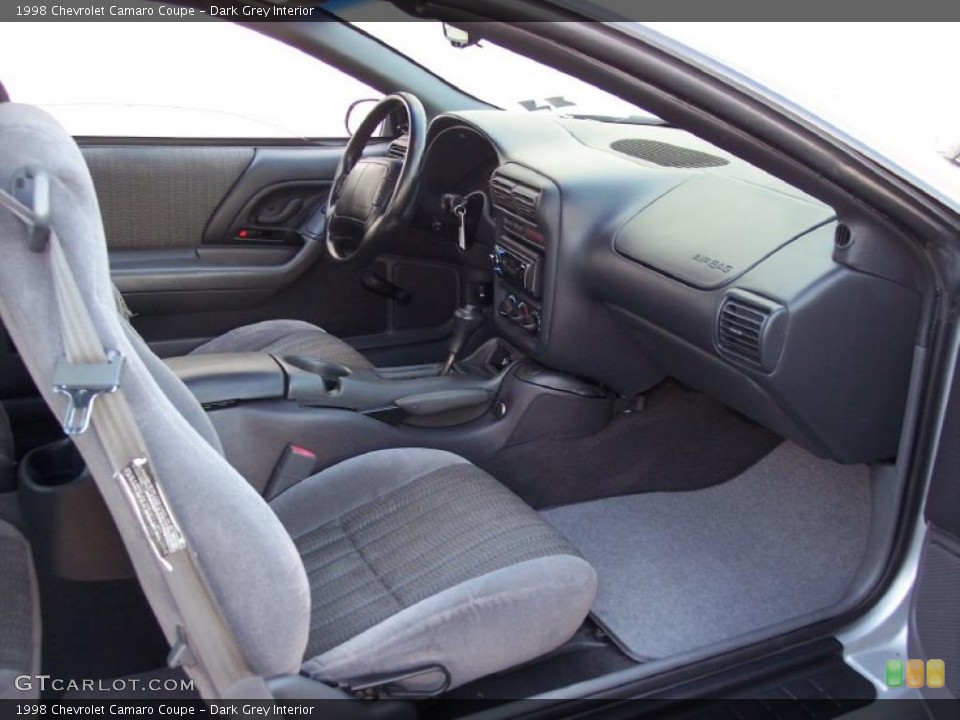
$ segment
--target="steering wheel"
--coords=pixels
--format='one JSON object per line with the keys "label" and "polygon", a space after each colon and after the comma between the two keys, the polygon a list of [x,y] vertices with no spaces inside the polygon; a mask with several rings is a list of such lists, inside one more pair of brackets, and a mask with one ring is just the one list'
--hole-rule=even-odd
{"label": "steering wheel", "polygon": [[[384,97],[370,112],[350,139],[339,163],[328,200],[327,212],[326,245],[332,260],[342,263],[355,263],[374,257],[385,242],[407,226],[414,212],[424,153],[427,119],[423,104],[411,93],[400,92]],[[407,148],[404,158],[384,157],[363,157],[363,152],[374,131],[399,107],[406,112],[408,123]]]}

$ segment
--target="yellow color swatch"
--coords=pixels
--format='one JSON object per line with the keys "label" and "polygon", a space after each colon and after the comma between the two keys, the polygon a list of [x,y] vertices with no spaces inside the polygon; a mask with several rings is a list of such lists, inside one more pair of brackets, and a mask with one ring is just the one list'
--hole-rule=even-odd
{"label": "yellow color swatch", "polygon": [[906,686],[912,688],[922,688],[924,685],[924,661],[917,659],[908,659],[906,665]]}
{"label": "yellow color swatch", "polygon": [[945,684],[945,664],[943,660],[937,659],[932,659],[927,661],[926,666],[926,679],[927,687],[932,688],[942,688]]}

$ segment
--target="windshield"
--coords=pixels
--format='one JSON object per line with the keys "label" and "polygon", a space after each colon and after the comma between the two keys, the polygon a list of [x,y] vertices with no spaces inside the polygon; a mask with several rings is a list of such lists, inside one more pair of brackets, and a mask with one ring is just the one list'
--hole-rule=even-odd
{"label": "windshield", "polygon": [[484,40],[465,47],[456,47],[445,37],[443,23],[422,21],[412,22],[357,22],[353,25],[410,58],[450,84],[483,101],[502,109],[536,112],[556,112],[567,115],[587,115],[643,121],[657,120],[651,113],[576,78]]}
{"label": "windshield", "polygon": [[[945,79],[960,60],[960,45],[956,41],[955,23],[857,23],[853,33],[849,23],[658,23],[645,25],[733,68],[833,126],[956,205],[960,197],[960,97]],[[579,80],[486,41],[463,48],[452,47],[439,22],[359,22],[352,24],[406,55],[456,87],[498,108],[651,121],[653,114]]]}

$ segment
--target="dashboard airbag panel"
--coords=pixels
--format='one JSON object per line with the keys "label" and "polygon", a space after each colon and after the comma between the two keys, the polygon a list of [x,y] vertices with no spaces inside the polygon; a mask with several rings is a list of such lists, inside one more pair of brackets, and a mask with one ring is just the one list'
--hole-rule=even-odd
{"label": "dashboard airbag panel", "polygon": [[787,195],[737,179],[709,173],[699,173],[659,198],[628,221],[615,236],[614,247],[621,255],[699,289],[715,289],[727,285],[793,239],[832,219],[834,214],[829,207]]}

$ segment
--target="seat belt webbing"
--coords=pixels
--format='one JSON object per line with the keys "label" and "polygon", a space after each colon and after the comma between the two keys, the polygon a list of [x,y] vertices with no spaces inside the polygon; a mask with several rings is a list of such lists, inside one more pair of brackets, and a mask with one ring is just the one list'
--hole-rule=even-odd
{"label": "seat belt webbing", "polygon": [[[132,526],[115,517],[125,544],[147,549],[157,562],[159,574],[173,602],[173,616],[180,621],[171,657],[171,662],[184,664],[190,676],[208,688],[207,699],[238,697],[269,700],[272,696],[262,678],[251,671],[188,542],[169,507],[160,484],[153,474],[144,441],[121,387],[117,386],[114,392],[102,395],[90,411],[93,430],[114,473],[110,478],[94,477],[102,494],[113,496],[120,492],[139,522]],[[48,248],[67,364],[88,366],[105,365],[111,361],[101,342],[55,231],[49,227]],[[33,232],[36,218],[32,210],[1,189],[0,203]]]}

